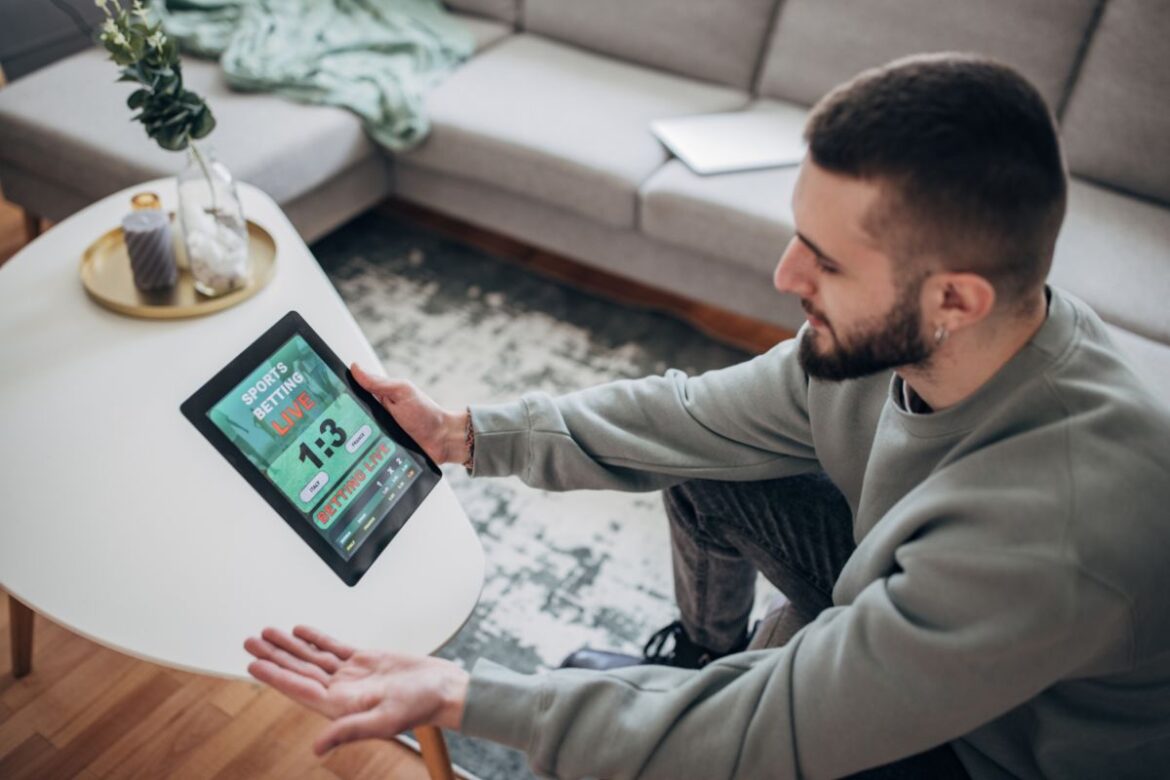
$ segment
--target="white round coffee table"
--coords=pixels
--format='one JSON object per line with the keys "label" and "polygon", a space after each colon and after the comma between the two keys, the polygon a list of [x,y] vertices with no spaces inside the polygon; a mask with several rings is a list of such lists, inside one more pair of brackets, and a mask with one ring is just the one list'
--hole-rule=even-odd
{"label": "white round coffee table", "polygon": [[170,321],[134,319],[105,310],[87,298],[79,279],[79,259],[89,243],[118,224],[134,192],[158,192],[166,209],[176,208],[174,181],[162,178],[117,193],[72,216],[27,245],[0,269],[0,475],[6,505],[0,529],[0,584],[13,598],[14,671],[31,638],[31,619],[25,631],[21,604],[103,645],[152,662],[227,678],[247,678],[243,640],[266,626],[314,625],[354,645],[422,654],[434,652],[460,629],[477,602],[485,574],[482,547],[446,481],[441,482],[358,584],[347,588],[179,412],[180,403],[286,312],[297,310],[343,360],[380,368],[380,362],[324,273],[277,205],[261,191],[241,183],[239,192],[248,218],[265,228],[277,242],[276,276],[266,288],[240,305],[206,317]]}

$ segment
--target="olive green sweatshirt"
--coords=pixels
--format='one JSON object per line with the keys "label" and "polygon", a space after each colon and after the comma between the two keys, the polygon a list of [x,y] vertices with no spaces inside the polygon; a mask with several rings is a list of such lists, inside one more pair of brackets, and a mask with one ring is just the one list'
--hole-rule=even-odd
{"label": "olive green sweatshirt", "polygon": [[950,742],[973,777],[1149,778],[1170,776],[1170,416],[1115,351],[1093,311],[1069,295],[1052,290],[1048,318],[1034,338],[976,393],[954,407],[930,414],[911,414],[903,407],[901,379],[891,373],[837,384],[809,379],[798,364],[794,340],[740,365],[689,378],[679,371],[635,381],[621,381],[556,398],[533,393],[514,403],[473,408],[476,476],[516,475],[538,488],[652,490],[687,479],[760,480],[824,469],[844,493],[853,511],[856,548],[834,588],[833,605],[782,648],[731,655],[699,671],[645,666],[605,673],[566,670],[528,677],[481,660],[473,670],[462,730],[524,750],[538,774],[562,777],[745,778],[838,777]]}

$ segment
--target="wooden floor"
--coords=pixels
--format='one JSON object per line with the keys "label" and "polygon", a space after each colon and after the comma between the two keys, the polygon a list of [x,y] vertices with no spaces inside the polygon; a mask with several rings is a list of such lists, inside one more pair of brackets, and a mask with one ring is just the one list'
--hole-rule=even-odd
{"label": "wooden floor", "polygon": [[32,674],[17,681],[12,677],[9,656],[7,595],[0,613],[0,760],[0,779],[13,780],[20,778],[310,778],[320,780],[339,778],[398,778],[420,780],[428,777],[421,758],[404,746],[389,742],[364,742],[340,748],[322,761],[311,753],[311,742],[324,726],[326,719],[291,703],[268,688],[182,672],[140,661],[90,642],[37,615]]}
{"label": "wooden floor", "polygon": [[[0,592],[0,769],[0,778],[221,778],[400,778],[411,780],[428,777],[421,758],[399,743],[362,743],[342,748],[322,761],[311,754],[310,745],[325,723],[324,719],[290,703],[273,691],[241,682],[231,682],[173,670],[137,660],[102,647],[37,616],[32,675],[16,681],[11,674],[7,597]],[[590,269],[500,236],[391,200],[379,210],[413,220],[543,274],[625,302],[668,312],[727,342],[759,353],[787,336],[789,332]],[[18,208],[0,198],[0,266],[24,244],[23,214]]]}

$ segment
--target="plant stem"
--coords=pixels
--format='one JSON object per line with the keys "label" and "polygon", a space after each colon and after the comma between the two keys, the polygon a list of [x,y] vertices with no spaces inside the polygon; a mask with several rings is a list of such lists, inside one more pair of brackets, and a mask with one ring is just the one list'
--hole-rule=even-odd
{"label": "plant stem", "polygon": [[189,142],[189,147],[193,154],[203,173],[210,190],[211,196],[211,210],[212,214],[218,217],[218,210],[215,186],[205,160],[196,143],[193,140]]}

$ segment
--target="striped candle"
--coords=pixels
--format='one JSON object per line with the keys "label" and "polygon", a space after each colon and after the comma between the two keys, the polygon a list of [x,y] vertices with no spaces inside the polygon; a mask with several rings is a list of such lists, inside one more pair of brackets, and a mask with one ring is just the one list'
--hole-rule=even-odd
{"label": "striped candle", "polygon": [[122,226],[135,286],[140,290],[147,291],[174,286],[178,273],[175,259],[169,218],[162,210],[147,209],[132,211],[123,218]]}

